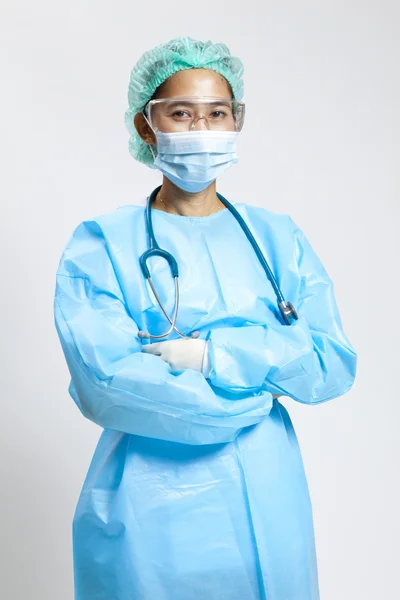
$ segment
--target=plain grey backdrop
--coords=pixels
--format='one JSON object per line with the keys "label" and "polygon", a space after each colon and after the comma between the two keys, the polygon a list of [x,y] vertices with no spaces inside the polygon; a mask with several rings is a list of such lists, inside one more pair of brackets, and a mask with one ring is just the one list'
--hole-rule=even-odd
{"label": "plain grey backdrop", "polygon": [[313,504],[321,593],[321,600],[397,600],[400,596],[398,536],[400,496],[399,491],[399,261],[400,9],[399,1],[262,1],[144,2],[71,0],[67,3],[39,0],[35,2],[3,0],[0,10],[1,66],[1,192],[1,372],[0,597],[9,600],[73,600],[71,529],[73,513],[101,429],[83,417],[68,394],[69,375],[53,322],[53,297],[57,265],[72,230],[83,220],[126,204],[140,204],[161,179],[159,174],[134,161],[128,151],[128,135],[123,122],[130,71],[143,52],[178,35],[224,43],[245,62],[246,123],[239,139],[240,162],[221,178],[218,188],[231,202],[242,201],[290,214],[306,234],[332,278],[346,334],[359,354],[357,382],[347,395],[312,408],[284,398],[299,437]]}

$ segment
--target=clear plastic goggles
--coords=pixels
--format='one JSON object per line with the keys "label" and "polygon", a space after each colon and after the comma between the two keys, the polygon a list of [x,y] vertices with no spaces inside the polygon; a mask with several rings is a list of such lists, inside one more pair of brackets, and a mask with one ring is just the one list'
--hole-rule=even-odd
{"label": "clear plastic goggles", "polygon": [[245,106],[244,102],[230,99],[213,97],[175,97],[150,100],[145,106],[143,111],[153,131],[168,132],[179,132],[205,129],[219,131],[240,131],[243,127],[245,111]]}

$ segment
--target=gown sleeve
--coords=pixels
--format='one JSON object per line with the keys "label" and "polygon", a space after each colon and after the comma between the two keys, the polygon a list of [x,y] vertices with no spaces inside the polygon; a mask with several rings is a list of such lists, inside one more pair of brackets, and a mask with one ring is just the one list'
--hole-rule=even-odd
{"label": "gown sleeve", "polygon": [[102,228],[96,220],[83,222],[76,228],[63,253],[57,270],[54,300],[54,318],[56,328],[70,373],[69,393],[84,416],[102,427],[138,435],[189,444],[213,444],[233,441],[243,427],[256,424],[269,414],[272,406],[272,395],[264,390],[243,394],[233,402],[228,394],[216,394],[201,373],[189,369],[174,375],[168,364],[156,356],[142,352],[142,342],[137,336],[139,327],[129,314]]}
{"label": "gown sleeve", "polygon": [[314,404],[326,401],[346,393],[354,382],[357,358],[355,351],[344,333],[334,294],[334,286],[324,267],[302,231],[290,218],[294,231],[294,249],[300,281],[297,304],[293,302],[299,318],[290,325],[281,324],[277,319],[273,324],[221,328],[211,331],[208,346],[210,366],[209,380],[212,385],[234,392],[246,389],[258,389],[262,386],[273,394],[285,395],[303,403]]}

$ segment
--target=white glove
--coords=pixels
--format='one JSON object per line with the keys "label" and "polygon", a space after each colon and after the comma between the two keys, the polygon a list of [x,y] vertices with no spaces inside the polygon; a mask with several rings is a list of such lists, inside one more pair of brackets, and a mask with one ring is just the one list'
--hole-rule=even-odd
{"label": "white glove", "polygon": [[202,373],[204,377],[208,377],[210,370],[208,351],[208,342],[200,339],[187,339],[181,338],[177,340],[166,341],[148,344],[143,346],[142,352],[156,355],[169,364],[173,372],[188,369],[192,369]]}

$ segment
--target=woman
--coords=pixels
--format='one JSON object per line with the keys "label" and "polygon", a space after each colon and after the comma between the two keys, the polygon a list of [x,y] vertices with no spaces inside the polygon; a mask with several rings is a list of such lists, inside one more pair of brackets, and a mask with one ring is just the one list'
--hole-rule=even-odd
{"label": "woman", "polygon": [[[348,391],[355,377],[356,354],[343,331],[330,278],[301,230],[288,215],[277,214],[239,201],[234,207],[247,225],[269,265],[285,300],[278,306],[276,292],[253,247],[224,198],[216,193],[216,177],[237,161],[236,139],[244,120],[242,65],[223,44],[204,43],[187,38],[173,40],[144,54],[131,73],[126,121],[130,134],[130,151],[135,158],[163,173],[162,186],[152,193],[148,202],[156,244],[175,258],[179,269],[179,310],[175,319],[175,286],[169,263],[157,252],[144,263],[139,259],[148,248],[151,230],[143,206],[129,205],[81,223],[70,238],[58,267],[55,301],[55,322],[72,379],[68,390],[84,416],[104,428],[88,472],[75,513],[73,527],[75,600],[315,600],[319,597],[311,505],[299,447],[288,413],[277,399],[281,394],[308,405],[328,401]],[[151,284],[166,312],[161,310]],[[146,264],[152,277],[146,281]]]}

